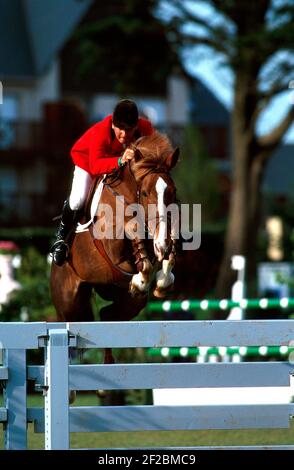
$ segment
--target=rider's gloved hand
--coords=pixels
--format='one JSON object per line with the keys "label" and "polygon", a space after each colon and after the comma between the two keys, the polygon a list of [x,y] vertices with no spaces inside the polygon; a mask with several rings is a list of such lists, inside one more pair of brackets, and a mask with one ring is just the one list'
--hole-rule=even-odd
{"label": "rider's gloved hand", "polygon": [[121,158],[121,163],[127,163],[128,160],[132,160],[134,156],[134,150],[133,150],[129,148],[127,148],[124,152]]}

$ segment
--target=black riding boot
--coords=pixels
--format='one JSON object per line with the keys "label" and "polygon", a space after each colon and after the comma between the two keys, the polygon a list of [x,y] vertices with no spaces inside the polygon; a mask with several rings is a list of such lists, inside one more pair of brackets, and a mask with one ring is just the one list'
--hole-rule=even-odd
{"label": "black riding boot", "polygon": [[63,265],[67,258],[69,253],[69,244],[68,240],[74,229],[78,220],[79,212],[81,211],[75,211],[70,208],[68,200],[66,200],[63,207],[62,211],[60,224],[56,236],[56,240],[51,249],[52,257],[55,264],[59,266]]}

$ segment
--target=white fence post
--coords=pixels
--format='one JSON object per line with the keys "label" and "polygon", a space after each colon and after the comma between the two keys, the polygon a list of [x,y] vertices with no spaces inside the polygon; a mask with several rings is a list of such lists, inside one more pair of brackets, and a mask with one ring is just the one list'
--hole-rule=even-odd
{"label": "white fence post", "polygon": [[[244,256],[238,255],[232,256],[232,266],[231,264],[232,269],[237,271],[237,280],[232,287],[232,291],[231,300],[238,302],[240,302],[243,300],[245,293],[245,274],[246,260]],[[244,310],[240,307],[233,307],[230,311],[230,313],[226,320],[240,320],[244,319]]]}
{"label": "white fence post", "polygon": [[5,449],[10,450],[22,450],[27,449],[27,393],[26,370],[26,350],[22,349],[4,349],[4,365],[8,370],[8,379],[4,391],[4,403],[7,410],[7,422],[4,428],[4,435]]}
{"label": "white fence post", "polygon": [[68,369],[69,361],[69,344],[68,331],[65,329],[53,329],[49,331],[49,336],[45,352],[45,384],[46,388],[45,403],[45,450],[64,450],[69,449],[69,403],[68,399],[69,389]]}

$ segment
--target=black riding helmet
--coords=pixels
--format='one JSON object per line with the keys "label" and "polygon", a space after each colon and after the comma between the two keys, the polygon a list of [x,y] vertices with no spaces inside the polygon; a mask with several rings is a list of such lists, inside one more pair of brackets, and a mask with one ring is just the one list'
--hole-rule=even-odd
{"label": "black riding helmet", "polygon": [[138,121],[138,110],[137,106],[133,100],[125,99],[118,102],[114,109],[113,113],[112,120],[114,126],[124,130],[132,129],[137,125]]}

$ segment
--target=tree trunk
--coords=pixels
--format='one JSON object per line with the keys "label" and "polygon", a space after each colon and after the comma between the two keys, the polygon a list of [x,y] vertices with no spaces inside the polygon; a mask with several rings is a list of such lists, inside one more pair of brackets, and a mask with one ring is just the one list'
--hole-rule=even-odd
{"label": "tree trunk", "polygon": [[250,174],[252,157],[252,153],[254,146],[254,132],[248,123],[252,115],[252,109],[250,109],[250,87],[244,76],[236,80],[235,89],[235,101],[232,116],[232,186],[227,230],[225,239],[224,252],[216,287],[216,294],[217,298],[230,298],[232,286],[236,278],[236,272],[231,269],[231,259],[233,255],[244,255],[247,259],[248,251],[250,208],[251,193]]}
{"label": "tree trunk", "polygon": [[[217,284],[217,298],[230,297],[232,285],[236,278],[236,274],[231,268],[231,256],[240,254],[246,257],[246,278],[247,296],[256,296],[256,283],[255,283],[257,271],[257,252],[258,232],[261,220],[262,195],[261,190],[262,180],[268,159],[268,155],[264,152],[257,153],[252,155],[253,150],[248,149],[248,161],[250,156],[251,163],[245,181],[240,178],[235,178],[232,188],[228,227],[225,242],[224,256],[222,261]],[[241,158],[237,151],[236,158]]]}
{"label": "tree trunk", "polygon": [[247,232],[248,232],[247,247],[247,265],[246,270],[247,292],[247,296],[256,296],[256,282],[254,282],[257,278],[257,261],[258,239],[258,234],[261,220],[262,195],[261,190],[262,180],[265,168],[266,161],[261,153],[254,156],[254,158],[250,170],[250,182],[249,189],[250,193],[249,216]]}
{"label": "tree trunk", "polygon": [[250,171],[250,195],[249,218],[247,249],[247,273],[246,277],[248,281],[247,284],[247,288],[248,296],[256,296],[256,285],[253,281],[257,279],[257,263],[258,241],[258,233],[261,222],[262,206],[262,182],[266,167],[269,161],[269,158],[278,145],[274,145],[266,149],[257,149],[256,153],[254,156]]}
{"label": "tree trunk", "polygon": [[[216,288],[216,294],[217,298],[230,298],[232,286],[236,278],[236,272],[231,269],[231,259],[233,255],[242,255],[246,256],[247,252],[247,231],[249,214],[248,201],[249,176],[245,166],[242,172],[240,171],[235,176],[232,183],[230,207],[228,218],[228,224],[225,242],[223,259],[222,260]],[[244,148],[240,146],[235,155],[235,159],[244,159]]]}

